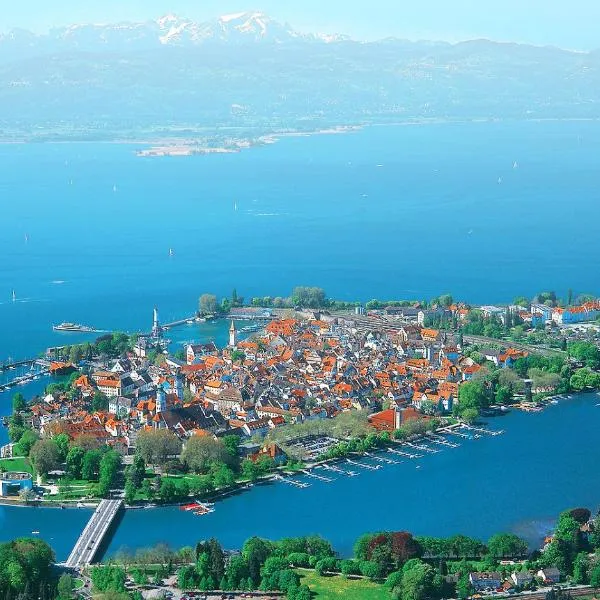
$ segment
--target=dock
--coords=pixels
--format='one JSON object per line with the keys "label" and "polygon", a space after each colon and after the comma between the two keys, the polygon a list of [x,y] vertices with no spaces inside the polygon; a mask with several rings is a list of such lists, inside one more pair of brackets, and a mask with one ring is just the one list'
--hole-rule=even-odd
{"label": "dock", "polygon": [[371,465],[364,463],[357,462],[350,459],[346,459],[346,462],[354,466],[374,471],[382,468],[381,465]]}
{"label": "dock", "polygon": [[342,469],[336,465],[331,465],[325,464],[321,466],[324,469],[338,474],[352,477],[358,475],[358,473],[353,471],[346,471]]}
{"label": "dock", "polygon": [[442,437],[436,436],[435,435],[430,433],[429,437],[432,442],[433,443],[444,446],[452,448],[456,448],[460,445],[454,442],[451,442]]}
{"label": "dock", "polygon": [[381,463],[390,464],[388,465],[395,464],[399,464],[399,461],[394,460],[384,457],[376,455],[371,454],[367,452],[366,451],[365,456],[366,456]]}
{"label": "dock", "polygon": [[424,452],[431,453],[436,453],[440,452],[439,450],[423,445],[406,442],[405,441],[405,445],[410,448]]}
{"label": "dock", "polygon": [[422,458],[423,455],[419,454],[413,454],[399,450],[391,448],[388,448],[388,452],[407,458],[414,459]]}
{"label": "dock", "polygon": [[335,480],[332,479],[321,475],[319,475],[308,470],[303,470],[302,472],[306,475],[313,478],[323,482],[329,483]]}
{"label": "dock", "polygon": [[65,564],[66,567],[73,568],[79,568],[91,564],[94,560],[113,523],[123,506],[123,500],[102,500],[79,537],[74,547]]}
{"label": "dock", "polygon": [[293,479],[284,477],[280,475],[275,475],[273,479],[280,482],[289,484],[298,488],[302,488],[302,489],[310,487],[310,484],[302,482],[297,481]]}
{"label": "dock", "polygon": [[504,434],[504,430],[495,431],[493,430],[463,424],[463,428],[483,435],[487,435],[496,436]]}

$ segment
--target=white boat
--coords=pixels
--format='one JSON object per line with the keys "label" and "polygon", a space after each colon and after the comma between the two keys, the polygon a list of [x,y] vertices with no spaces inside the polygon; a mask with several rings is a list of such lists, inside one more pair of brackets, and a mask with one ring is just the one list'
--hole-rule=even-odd
{"label": "white boat", "polygon": [[15,290],[13,290],[12,293],[12,301],[15,302],[16,302],[17,299]]}
{"label": "white boat", "polygon": [[516,160],[513,164],[513,169],[517,169],[518,167],[519,166],[517,161]]}
{"label": "white boat", "polygon": [[174,252],[173,248],[170,248],[169,251],[169,256],[172,257],[174,256]]}
{"label": "white boat", "polygon": [[498,183],[499,185],[503,183],[503,178],[501,177],[498,178]]}
{"label": "white boat", "polygon": [[117,192],[117,188],[116,184],[114,185],[113,186],[113,193],[116,193]]}

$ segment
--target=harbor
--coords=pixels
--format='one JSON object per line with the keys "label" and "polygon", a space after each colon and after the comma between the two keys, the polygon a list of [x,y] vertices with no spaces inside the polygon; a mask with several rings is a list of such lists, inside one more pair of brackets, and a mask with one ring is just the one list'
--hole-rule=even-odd
{"label": "harbor", "polygon": [[[456,449],[440,447],[438,453],[427,453],[418,459],[411,460],[383,449],[349,457],[356,462],[376,463],[376,456],[397,461],[376,471],[360,469],[345,462],[333,462],[312,468],[311,472],[334,480],[326,483],[300,472],[290,478],[312,484],[309,488],[286,484],[259,485],[216,501],[216,511],[200,517],[176,507],[156,506],[148,510],[125,510],[105,555],[110,556],[125,547],[134,549],[167,542],[173,549],[215,536],[227,547],[236,549],[249,537],[256,535],[271,539],[317,532],[333,541],[342,554],[350,553],[355,540],[363,531],[407,530],[419,535],[451,535],[458,531],[484,539],[498,531],[514,532],[537,544],[554,523],[543,519],[564,509],[564,487],[573,489],[572,505],[597,507],[600,493],[600,474],[591,468],[589,484],[585,489],[576,485],[577,469],[583,455],[597,461],[595,433],[600,417],[598,396],[586,394],[566,400],[536,416],[516,410],[500,418],[490,418],[484,428],[488,431],[506,431],[503,435],[484,435],[466,440]],[[0,506],[0,526],[7,537],[13,538],[39,531],[41,537],[55,546],[59,559],[65,560],[90,514],[87,509],[67,510]],[[540,486],[536,476],[523,476],[516,487],[498,485],[512,476],[514,463],[505,460],[508,452],[518,460],[526,460],[531,474],[551,462],[560,466],[548,487]],[[489,517],[479,523],[471,517],[482,495],[490,499]],[[380,509],[383,494],[388,504],[401,496],[402,511]],[[553,441],[560,436],[577,436],[578,444],[558,447]],[[351,497],[353,505],[361,506],[361,520],[350,520],[351,509],[346,505]],[[269,518],[249,519],[247,515],[263,511],[268,507]],[[390,448],[403,452],[411,449],[398,442]],[[501,510],[510,501],[515,509],[509,514]],[[432,446],[427,440],[411,441],[420,445]],[[450,510],[454,519],[446,518]]]}

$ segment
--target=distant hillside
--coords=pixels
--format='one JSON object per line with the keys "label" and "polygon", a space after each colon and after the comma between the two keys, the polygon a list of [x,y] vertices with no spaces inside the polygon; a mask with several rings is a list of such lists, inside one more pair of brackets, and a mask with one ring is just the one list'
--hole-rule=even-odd
{"label": "distant hillside", "polygon": [[41,35],[19,30],[0,36],[0,136],[6,137],[32,131],[41,126],[67,132],[90,130],[100,136],[186,127],[237,127],[267,131],[282,128],[309,128],[334,124],[395,121],[423,118],[513,118],[600,117],[600,52],[578,53],[563,50],[477,40],[458,44],[407,41],[392,39],[364,44],[339,35],[305,35],[258,12],[225,16],[207,23],[197,23],[171,15],[152,22],[109,25],[76,25]]}

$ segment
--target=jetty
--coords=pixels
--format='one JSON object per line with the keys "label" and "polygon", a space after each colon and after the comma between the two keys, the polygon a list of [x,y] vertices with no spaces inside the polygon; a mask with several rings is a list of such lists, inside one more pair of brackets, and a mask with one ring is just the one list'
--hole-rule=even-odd
{"label": "jetty", "polygon": [[399,461],[397,461],[390,459],[389,458],[371,454],[367,452],[366,451],[365,456],[366,456],[381,463],[390,464],[399,464]]}
{"label": "jetty", "polygon": [[119,512],[123,507],[123,500],[102,500],[99,504],[77,541],[65,564],[66,567],[73,568],[80,568],[88,565],[92,563],[98,552]]}
{"label": "jetty", "polygon": [[406,442],[405,443],[406,446],[413,449],[418,450],[429,453],[437,453],[441,451],[436,449],[428,446]]}
{"label": "jetty", "polygon": [[496,431],[484,428],[467,425],[463,423],[463,428],[483,435],[488,435],[495,436],[502,435],[505,431],[503,430]]}
{"label": "jetty", "polygon": [[315,479],[319,480],[323,482],[329,483],[335,480],[332,479],[315,473],[314,473],[309,470],[303,470],[302,472],[306,475]]}
{"label": "jetty", "polygon": [[382,468],[381,465],[371,465],[364,463],[357,462],[350,459],[346,459],[346,462],[354,466],[374,471]]}
{"label": "jetty", "polygon": [[414,454],[399,450],[391,448],[388,448],[388,452],[407,458],[413,459],[422,458],[423,455],[419,454]]}
{"label": "jetty", "polygon": [[302,488],[302,489],[310,487],[310,483],[300,482],[293,479],[284,477],[280,475],[275,475],[273,478],[274,480],[294,486],[298,488]]}
{"label": "jetty", "polygon": [[435,435],[431,433],[430,432],[429,437],[433,443],[444,446],[452,448],[456,448],[459,447],[459,444],[450,441],[442,437]]}
{"label": "jetty", "polygon": [[323,470],[324,469],[341,475],[344,475],[352,477],[358,475],[358,473],[353,471],[346,471],[342,469],[336,465],[331,465],[326,464],[322,465]]}

